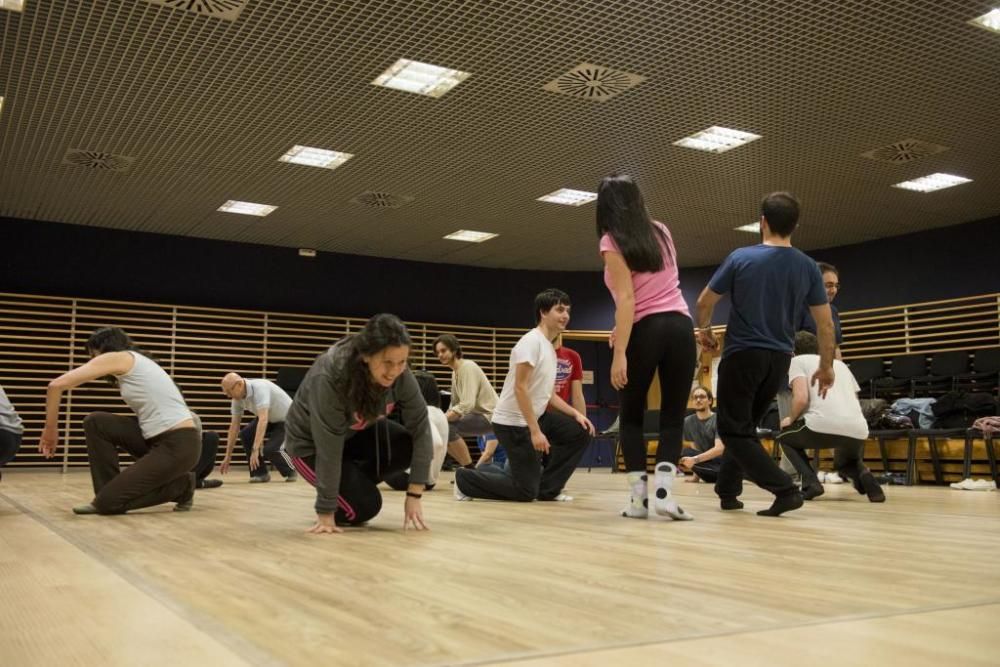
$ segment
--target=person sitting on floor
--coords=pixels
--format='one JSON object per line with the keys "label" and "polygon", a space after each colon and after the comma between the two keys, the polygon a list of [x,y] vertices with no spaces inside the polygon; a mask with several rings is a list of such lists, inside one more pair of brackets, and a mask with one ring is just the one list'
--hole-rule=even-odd
{"label": "person sitting on floor", "polygon": [[825,398],[820,397],[817,388],[809,380],[819,366],[818,345],[816,337],[809,332],[801,331],[795,336],[795,355],[790,363],[788,378],[792,394],[790,414],[783,419],[777,441],[802,478],[803,499],[810,500],[825,493],[804,450],[834,448],[834,468],[844,479],[850,479],[858,492],[867,495],[871,502],[885,502],[885,495],[872,474],[862,463],[864,441],[868,435],[868,425],[862,413],[857,393],[860,389],[849,368],[841,360],[834,360],[834,372],[838,380],[829,390]]}
{"label": "person sitting on floor", "polygon": [[685,417],[683,435],[685,443],[679,465],[682,470],[694,473],[685,481],[696,482],[703,480],[714,484],[717,480],[724,446],[717,433],[716,416],[712,409],[713,396],[711,391],[706,387],[699,385],[690,394],[695,407],[695,413]]}

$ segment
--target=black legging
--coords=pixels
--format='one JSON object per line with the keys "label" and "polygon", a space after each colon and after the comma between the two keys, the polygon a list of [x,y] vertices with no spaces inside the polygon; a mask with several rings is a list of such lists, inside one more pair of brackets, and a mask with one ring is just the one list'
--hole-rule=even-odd
{"label": "black legging", "polygon": [[683,424],[697,357],[692,320],[678,311],[649,314],[634,325],[626,352],[628,383],[621,392],[620,429],[625,466],[628,472],[645,470],[647,452],[642,430],[648,392],[654,373],[658,371],[661,399],[659,418],[659,439],[656,462],[678,463],[682,446]]}
{"label": "black legging", "polygon": [[[413,449],[413,441],[410,432],[397,422],[382,418],[345,441],[338,498],[338,508],[335,513],[335,522],[339,525],[359,525],[375,517],[380,511],[382,504],[382,496],[376,485],[385,478],[410,467]],[[315,486],[315,455],[302,458],[291,457],[291,462],[306,481]],[[376,428],[378,433],[376,442]]]}

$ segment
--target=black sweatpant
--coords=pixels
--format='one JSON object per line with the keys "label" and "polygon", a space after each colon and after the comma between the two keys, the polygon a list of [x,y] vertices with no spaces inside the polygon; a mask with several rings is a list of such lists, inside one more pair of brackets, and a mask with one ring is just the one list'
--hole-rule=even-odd
{"label": "black sweatpant", "polygon": [[626,471],[645,471],[647,455],[646,444],[643,434],[643,424],[649,388],[657,370],[660,384],[659,439],[656,462],[678,463],[682,446],[684,418],[694,373],[697,353],[692,320],[682,313],[667,312],[648,315],[634,324],[626,352],[628,381],[620,396],[620,434]]}
{"label": "black sweatpant", "polygon": [[[260,463],[256,470],[250,470],[251,477],[265,477],[268,473],[267,461],[283,476],[287,477],[291,474],[292,468],[280,450],[285,438],[285,430],[284,421],[275,423],[268,423],[265,432]],[[259,420],[256,416],[249,424],[240,431],[239,437],[249,462],[253,449],[253,445]]]}
{"label": "black sweatpant", "polygon": [[862,463],[864,440],[833,434],[820,433],[810,430],[805,424],[804,419],[800,419],[779,433],[777,440],[783,451],[802,478],[802,488],[820,483],[805,450],[834,448],[834,468],[838,474],[847,479],[858,480],[867,469]]}
{"label": "black sweatpant", "polygon": [[[359,525],[375,517],[382,508],[382,496],[376,485],[388,475],[410,468],[413,451],[413,441],[410,432],[397,422],[381,418],[374,423],[345,441],[338,498],[338,508],[334,514],[337,525]],[[290,458],[292,463],[303,479],[315,486],[315,455],[302,458]],[[376,429],[378,429],[378,444],[376,444]]]}
{"label": "black sweatpant", "polygon": [[[721,463],[719,457],[705,462],[695,464],[692,468],[692,472],[705,482],[712,483],[716,483]],[[702,453],[701,451],[693,448],[685,447],[681,453],[682,457],[694,457]]]}
{"label": "black sweatpant", "polygon": [[2,467],[13,459],[20,447],[22,440],[22,433],[17,433],[4,429],[0,429],[0,467]]}
{"label": "black sweatpant", "polygon": [[529,502],[535,500],[553,500],[559,495],[576,468],[591,438],[588,432],[566,414],[548,411],[538,418],[539,427],[549,441],[550,451],[547,463],[542,467],[542,454],[533,448],[528,427],[493,424],[494,433],[507,453],[509,468],[488,467],[477,469],[457,469],[455,475],[455,483],[463,494],[475,498]]}
{"label": "black sweatpant", "polygon": [[[83,423],[95,497],[92,503],[100,514],[119,514],[127,511],[185,499],[194,491],[194,475],[190,472],[198,460],[201,447],[196,430],[192,428],[182,428],[168,431],[147,440],[143,437],[137,418],[96,411],[87,416]],[[121,449],[136,459],[135,463],[121,472],[118,454]]]}
{"label": "black sweatpant", "polygon": [[787,377],[791,357],[786,353],[760,349],[748,349],[738,351],[724,357],[719,367],[717,391],[717,430],[725,448],[715,490],[721,499],[734,499],[742,493],[744,471],[754,483],[779,497],[799,492],[789,475],[782,471],[760,443],[755,429]]}
{"label": "black sweatpant", "polygon": [[206,479],[215,467],[220,438],[216,432],[207,430],[202,432],[201,445],[201,452],[198,461],[193,469],[196,475],[196,479],[199,481]]}

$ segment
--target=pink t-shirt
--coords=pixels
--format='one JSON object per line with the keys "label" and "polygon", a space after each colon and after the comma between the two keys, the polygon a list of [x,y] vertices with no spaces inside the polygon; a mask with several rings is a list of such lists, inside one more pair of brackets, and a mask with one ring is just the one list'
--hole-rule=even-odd
{"label": "pink t-shirt", "polygon": [[[647,315],[662,312],[679,312],[691,317],[679,286],[679,277],[675,251],[669,230],[660,222],[652,221],[665,234],[667,243],[660,242],[665,262],[664,268],[656,272],[631,272],[635,299],[635,312],[633,322],[637,322]],[[599,247],[602,254],[608,251],[621,252],[611,235],[606,233],[601,239]],[[612,288],[609,270],[605,267],[604,280],[614,299],[616,294]]]}

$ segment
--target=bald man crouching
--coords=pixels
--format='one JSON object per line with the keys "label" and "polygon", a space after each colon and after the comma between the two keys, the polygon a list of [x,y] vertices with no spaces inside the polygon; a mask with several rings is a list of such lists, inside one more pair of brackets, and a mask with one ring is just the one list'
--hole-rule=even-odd
{"label": "bald man crouching", "polygon": [[[222,380],[222,391],[232,400],[231,413],[232,417],[228,431],[226,449],[220,472],[225,475],[228,471],[237,433],[248,458],[251,483],[262,483],[270,481],[268,462],[289,482],[295,481],[297,475],[280,449],[285,438],[284,422],[292,400],[287,393],[273,382],[262,379],[245,379],[235,373],[228,373]],[[254,419],[240,431],[242,416],[245,409],[254,414]]]}

